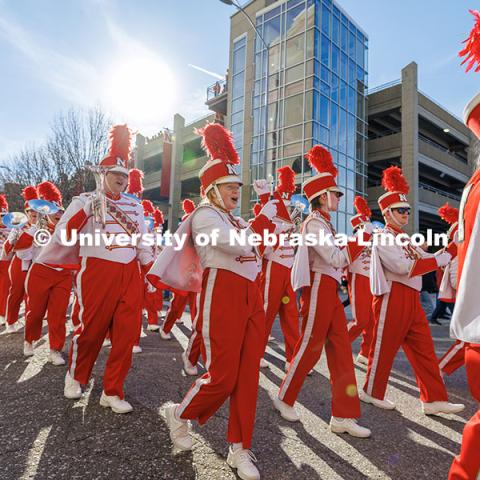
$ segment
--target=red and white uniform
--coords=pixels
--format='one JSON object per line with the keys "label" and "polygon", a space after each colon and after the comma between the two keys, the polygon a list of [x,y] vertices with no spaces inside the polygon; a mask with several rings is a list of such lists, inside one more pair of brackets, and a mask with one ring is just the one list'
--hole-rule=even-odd
{"label": "red and white uniform", "polygon": [[[193,237],[201,233],[210,234],[214,229],[218,229],[219,234],[216,246],[210,245],[203,247],[195,245],[203,271],[203,275],[196,329],[202,331],[202,351],[207,372],[195,382],[177,409],[178,416],[183,419],[197,419],[202,425],[230,397],[230,411],[228,431],[228,440],[233,443],[242,443],[244,448],[250,447],[254,424],[259,376],[259,364],[262,353],[265,327],[265,315],[260,291],[255,280],[259,272],[256,251],[250,246],[229,245],[230,231],[250,227],[243,220],[212,206],[205,205],[197,208],[189,218]],[[273,224],[261,214],[254,222],[255,231],[273,230]]]}
{"label": "red and white uniform", "polygon": [[10,287],[9,268],[13,253],[11,252],[7,255],[4,249],[4,246],[10,233],[10,229],[6,227],[2,224],[0,227],[0,249],[2,253],[0,260],[0,317],[5,317],[6,313],[7,300]]}
{"label": "red and white uniform", "polygon": [[[25,288],[28,298],[25,328],[25,341],[31,343],[40,339],[42,331],[42,323],[47,311],[48,331],[50,349],[59,352],[63,349],[66,333],[66,314],[73,282],[72,270],[60,265],[56,266],[48,265],[42,257],[43,248],[35,247],[36,252],[35,257],[26,277]],[[56,227],[52,224],[48,224],[47,229],[52,235]]]}
{"label": "red and white uniform", "polygon": [[372,248],[372,260],[370,278],[373,295],[374,327],[373,343],[370,352],[364,391],[372,397],[383,400],[386,390],[391,368],[398,349],[402,347],[415,372],[422,402],[446,401],[448,398],[445,386],[441,378],[433,342],[427,320],[419,299],[423,274],[447,264],[451,257],[447,252],[435,256],[407,243],[404,247],[396,244],[391,245],[388,237],[393,238],[400,234],[404,234],[403,230],[388,225],[379,233],[388,239],[382,244],[376,241]]}
{"label": "red and white uniform", "polygon": [[373,310],[372,306],[373,298],[370,287],[370,279],[371,247],[366,247],[358,257],[347,267],[348,279],[348,290],[353,320],[348,323],[347,327],[350,340],[352,343],[361,333],[363,336],[360,351],[361,356],[368,358],[370,348],[373,336]]}
{"label": "red and white uniform", "polygon": [[81,384],[87,384],[94,364],[106,335],[109,330],[112,347],[106,364],[103,382],[105,395],[123,397],[123,384],[131,364],[132,350],[140,328],[141,309],[143,302],[143,286],[140,267],[148,266],[152,261],[151,249],[139,241],[137,246],[131,244],[127,246],[117,243],[116,237],[120,234],[134,235],[146,233],[143,209],[139,203],[124,195],[116,197],[109,195],[107,201],[106,225],[104,229],[95,221],[91,211],[91,193],[86,193],[74,198],[60,221],[57,232],[65,228],[68,236],[76,229],[79,233],[89,233],[102,232],[114,240],[110,246],[102,239],[99,246],[80,245],[79,255],[81,260],[80,270],[76,276],[76,291],[78,299],[80,324],[73,336],[70,351],[68,368],[71,376]]}
{"label": "red and white uniform", "polygon": [[[357,393],[351,347],[348,335],[344,310],[337,293],[343,270],[348,264],[358,256],[362,249],[352,244],[343,249],[335,245],[325,244],[312,246],[300,245],[293,270],[293,287],[302,286],[300,314],[303,318],[302,333],[296,347],[290,367],[280,389],[278,397],[292,407],[307,375],[319,360],[323,347],[326,353],[332,388],[332,416],[344,418],[360,418],[360,403]],[[323,231],[327,235],[336,235],[328,214],[315,209],[305,221],[302,228],[302,233],[318,235]],[[308,283],[297,281],[297,277],[305,279],[305,274],[309,275]]]}
{"label": "red and white uniform", "polygon": [[279,245],[276,249],[268,248],[263,260],[262,273],[260,279],[264,302],[264,307],[266,316],[265,347],[267,344],[268,340],[277,312],[280,317],[280,322],[285,341],[285,353],[287,362],[291,362],[294,350],[299,338],[299,314],[297,306],[296,296],[291,284],[291,272],[295,256],[294,249],[287,240],[284,245]]}
{"label": "red and white uniform", "polygon": [[170,306],[167,312],[166,319],[163,326],[163,330],[165,333],[169,333],[173,327],[177,320],[179,320],[183,314],[184,311],[187,304],[188,303],[190,311],[191,320],[193,325],[195,321],[196,314],[197,294],[194,292],[189,292],[186,294],[182,294],[178,293],[173,293],[173,298],[171,302]]}

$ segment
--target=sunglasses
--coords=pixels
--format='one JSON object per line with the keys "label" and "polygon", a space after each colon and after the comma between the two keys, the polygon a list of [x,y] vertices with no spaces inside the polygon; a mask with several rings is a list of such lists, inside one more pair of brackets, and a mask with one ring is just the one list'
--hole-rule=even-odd
{"label": "sunglasses", "polygon": [[406,207],[400,207],[398,208],[392,209],[396,211],[401,215],[405,215],[405,214],[409,215],[411,210],[410,208]]}

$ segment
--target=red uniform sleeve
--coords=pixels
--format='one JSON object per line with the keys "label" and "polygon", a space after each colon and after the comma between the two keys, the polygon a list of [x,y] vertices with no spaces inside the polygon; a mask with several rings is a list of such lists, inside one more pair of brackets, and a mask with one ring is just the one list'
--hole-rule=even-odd
{"label": "red uniform sleeve", "polygon": [[[275,229],[275,224],[271,221],[263,214],[259,214],[258,216],[254,218],[249,227],[253,232],[259,234],[263,237],[263,236],[267,230],[269,234],[270,233],[274,233]],[[259,255],[263,256],[266,247],[267,246],[263,244],[256,247]]]}
{"label": "red uniform sleeve", "polygon": [[33,236],[25,232],[23,233],[22,233],[15,245],[14,248],[15,251],[28,249],[32,246],[33,242]]}
{"label": "red uniform sleeve", "polygon": [[437,270],[438,266],[437,262],[434,256],[429,258],[421,258],[416,260],[413,265],[409,273],[409,278],[421,275]]}
{"label": "red uniform sleeve", "polygon": [[[349,241],[346,247],[350,262],[351,263],[356,260],[361,253],[365,249],[366,245],[360,243],[360,238],[357,237],[353,240]],[[372,234],[363,231],[363,242],[369,242],[372,236]]]}
{"label": "red uniform sleeve", "polygon": [[66,231],[67,239],[70,239],[73,230],[80,231],[84,226],[89,218],[85,212],[83,208],[82,208],[69,219],[66,225]]}

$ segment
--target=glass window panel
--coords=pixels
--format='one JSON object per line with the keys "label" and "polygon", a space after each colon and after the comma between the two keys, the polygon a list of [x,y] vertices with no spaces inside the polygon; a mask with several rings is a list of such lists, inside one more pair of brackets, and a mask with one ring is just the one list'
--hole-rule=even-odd
{"label": "glass window panel", "polygon": [[267,148],[277,147],[279,143],[279,135],[277,131],[273,131],[273,132],[267,134]]}
{"label": "glass window panel", "polygon": [[329,113],[330,103],[327,97],[326,97],[322,95],[320,97],[320,107],[319,116],[320,124],[326,127],[330,126],[329,125]]}
{"label": "glass window panel", "polygon": [[357,133],[356,139],[356,158],[359,160],[364,161],[364,145],[365,145],[363,136]]}
{"label": "glass window panel", "polygon": [[315,88],[318,89],[319,87],[318,83],[318,79],[315,77],[311,76],[307,78],[305,82],[305,89],[308,90]]}
{"label": "glass window panel", "polygon": [[287,36],[291,36],[299,33],[305,30],[305,5],[302,1],[302,3],[295,7],[287,11],[286,20],[286,28]]}
{"label": "glass window panel", "polygon": [[346,193],[345,205],[346,207],[347,213],[351,215],[352,214],[354,213],[354,191],[349,189],[348,189]]}
{"label": "glass window panel", "polygon": [[314,143],[316,144],[320,143],[320,125],[316,122],[314,122],[313,126],[313,130],[312,134],[313,134]]}
{"label": "glass window panel", "polygon": [[346,156],[344,154],[340,154],[340,152],[338,156],[338,161],[339,165],[344,165],[342,166],[346,165]]}
{"label": "glass window panel", "polygon": [[353,170],[347,169],[347,184],[348,188],[350,188],[355,189],[355,173]]}
{"label": "glass window panel", "polygon": [[356,114],[356,93],[354,89],[350,85],[348,88],[348,110],[352,113]]}
{"label": "glass window panel", "polygon": [[312,29],[308,31],[307,30],[306,45],[306,58],[312,58],[314,55],[315,48],[314,39],[314,30]]}
{"label": "glass window panel", "polygon": [[244,79],[245,71],[233,76],[232,85],[232,98],[236,98],[243,95],[244,93]]}
{"label": "glass window panel", "polygon": [[284,146],[284,150],[283,155],[284,157],[302,154],[302,143],[300,142],[298,143],[290,144]]}
{"label": "glass window panel", "polygon": [[344,108],[348,107],[347,106],[347,85],[342,79],[340,82],[340,105]]}
{"label": "glass window panel", "polygon": [[299,123],[303,122],[303,95],[297,95],[285,99],[285,126],[293,125]]}
{"label": "glass window panel", "polygon": [[352,31],[349,31],[349,39],[348,48],[349,56],[353,58],[355,58],[355,46],[356,42],[355,35]]}
{"label": "glass window panel", "polygon": [[349,76],[348,74],[349,80],[348,80],[351,86],[356,84],[356,67],[354,61],[353,62],[350,58],[349,63]]}
{"label": "glass window panel", "polygon": [[231,115],[231,119],[230,121],[232,125],[243,121],[243,111],[241,111]]}
{"label": "glass window panel", "polygon": [[332,58],[331,67],[333,72],[337,74],[339,73],[340,56],[340,52],[337,46],[333,45],[332,46]]}
{"label": "glass window panel", "polygon": [[322,35],[321,38],[321,62],[328,67],[330,66],[330,42],[328,38],[324,35]]}
{"label": "glass window panel", "polygon": [[322,65],[321,70],[321,80],[326,82],[329,83],[330,83],[330,72],[328,68]]}
{"label": "glass window panel", "polygon": [[363,67],[364,65],[364,57],[363,48],[363,44],[357,37],[356,44],[356,61],[359,65]]}
{"label": "glass window panel", "polygon": [[332,81],[331,86],[332,84],[331,91],[331,96],[332,100],[338,103],[339,99],[339,79],[336,75],[332,74]]}
{"label": "glass window panel", "polygon": [[340,24],[339,20],[336,16],[332,16],[332,41],[337,44],[341,43],[340,42]]}
{"label": "glass window panel", "polygon": [[287,40],[286,45],[287,50],[286,51],[286,67],[291,66],[304,61],[304,34],[295,37]]}
{"label": "glass window panel", "polygon": [[348,38],[348,31],[346,27],[342,23],[341,28],[341,42],[340,42],[342,51],[346,51],[347,50]]}
{"label": "glass window panel", "polygon": [[301,64],[294,67],[292,67],[286,70],[286,76],[285,83],[289,83],[300,79],[303,79],[304,75],[304,64]]}
{"label": "glass window panel", "polygon": [[339,166],[338,169],[338,184],[345,188],[346,185],[346,169],[343,167]]}
{"label": "glass window panel", "polygon": [[347,79],[347,68],[348,60],[346,54],[342,52],[341,54],[340,63],[340,77],[345,80]]}
{"label": "glass window panel", "polygon": [[346,163],[347,168],[353,171],[354,171],[356,167],[355,163],[356,165],[355,159],[351,158],[352,157],[347,157],[347,165]]}
{"label": "glass window panel", "polygon": [[322,126],[320,128],[320,142],[326,145],[329,145],[329,130],[326,128]]}
{"label": "glass window panel", "polygon": [[[341,212],[337,212],[337,231],[342,233],[345,232],[345,224],[346,218],[345,213]],[[340,204],[344,204],[343,196],[341,200],[340,199]]]}
{"label": "glass window panel", "polygon": [[341,14],[341,13],[339,9],[336,5],[333,5],[333,14],[339,18]]}
{"label": "glass window panel", "polygon": [[305,102],[305,114],[304,119],[309,120],[313,118],[316,118],[316,113],[317,109],[316,104],[315,106],[318,97],[318,93],[310,91],[306,93]]}
{"label": "glass window panel", "polygon": [[304,137],[307,138],[311,138],[313,134],[313,130],[312,132],[314,122],[306,122],[304,125]]}
{"label": "glass window panel", "polygon": [[255,78],[260,78],[261,74],[262,76],[262,71],[261,54],[256,54],[255,57]]}
{"label": "glass window panel", "polygon": [[331,106],[331,116],[330,139],[330,143],[331,147],[337,149],[338,147],[338,121],[339,123],[338,116],[338,106],[332,103]]}
{"label": "glass window panel", "polygon": [[347,154],[352,157],[354,157],[356,153],[356,120],[354,116],[355,115],[349,114],[348,117],[348,145]]}
{"label": "glass window panel", "polygon": [[330,34],[330,17],[331,15],[329,10],[323,3],[322,8],[322,32],[324,32],[328,37]]}
{"label": "glass window panel", "polygon": [[233,52],[233,69],[234,73],[244,70],[245,66],[245,61],[246,47],[243,47]]}
{"label": "glass window panel", "polygon": [[[244,98],[242,97],[232,101],[232,113],[235,113],[241,110],[243,110],[244,104]],[[254,102],[259,99],[259,97],[254,97]]]}
{"label": "glass window panel", "polygon": [[[264,23],[264,31],[263,38],[267,45],[275,44],[279,42],[280,38],[280,23],[281,17],[280,16],[273,18],[268,21]],[[264,48],[263,45],[262,43],[262,48]]]}
{"label": "glass window panel", "polygon": [[236,140],[242,138],[243,138],[243,124],[238,124],[231,126],[231,130],[233,138]]}
{"label": "glass window panel", "polygon": [[303,81],[299,81],[288,85],[285,89],[285,97],[286,97],[303,92],[304,87],[304,83]]}
{"label": "glass window panel", "polygon": [[287,4],[286,8],[289,9],[300,3],[301,3],[305,0],[289,0]]}
{"label": "glass window panel", "polygon": [[269,79],[269,91],[272,90],[276,89],[279,87],[280,83],[280,74],[278,73],[275,74],[270,76]]}
{"label": "glass window panel", "polygon": [[326,83],[322,81],[321,83],[320,81],[320,89],[321,93],[327,96],[328,97],[330,97],[330,86]]}
{"label": "glass window panel", "polygon": [[364,118],[365,112],[365,107],[364,109],[365,101],[363,95],[357,94],[357,110],[356,114],[361,118]]}
{"label": "glass window panel", "polygon": [[269,48],[269,74],[272,74],[276,72],[280,69],[280,45],[276,45]]}
{"label": "glass window panel", "polygon": [[339,126],[339,149],[341,153],[346,153],[347,128],[347,116],[346,111],[342,108],[340,109]]}
{"label": "glass window panel", "polygon": [[236,41],[234,45],[234,49],[238,49],[244,47],[246,44],[246,37],[244,37]]}
{"label": "glass window panel", "polygon": [[269,131],[276,129],[279,127],[279,117],[278,104],[274,103],[269,105],[268,112],[269,123],[268,127]]}
{"label": "glass window panel", "polygon": [[314,19],[315,7],[314,2],[313,0],[309,0],[307,4],[307,28],[313,27],[314,25]]}
{"label": "glass window panel", "polygon": [[276,16],[276,15],[280,14],[280,7],[277,7],[264,14],[265,21]]}
{"label": "glass window panel", "polygon": [[302,140],[302,125],[292,127],[284,129],[284,144],[296,142],[298,142]]}
{"label": "glass window panel", "polygon": [[[271,103],[278,100],[279,96],[279,89],[276,89],[272,91],[269,91],[268,99],[269,103]],[[258,98],[260,98],[259,96]]]}

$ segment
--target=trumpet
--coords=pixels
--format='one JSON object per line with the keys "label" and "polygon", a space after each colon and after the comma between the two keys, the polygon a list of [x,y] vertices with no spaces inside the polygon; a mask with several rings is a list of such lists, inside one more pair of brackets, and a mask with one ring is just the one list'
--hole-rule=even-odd
{"label": "trumpet", "polygon": [[39,215],[39,219],[37,223],[39,229],[46,229],[48,222],[47,215],[52,215],[58,212],[60,208],[54,203],[41,199],[38,199],[29,201],[29,206],[32,210],[36,211]]}
{"label": "trumpet", "polygon": [[106,203],[107,201],[104,188],[105,171],[106,170],[99,166],[88,166],[89,170],[93,172],[96,184],[96,188],[93,200],[92,206],[94,218],[96,222],[101,224],[102,228],[105,228],[106,222],[107,207]]}
{"label": "trumpet", "polygon": [[12,238],[12,242],[16,243],[22,232],[21,228],[28,223],[28,217],[22,212],[12,212],[7,214],[2,217],[2,222],[7,228],[12,229],[14,233],[14,237]]}

